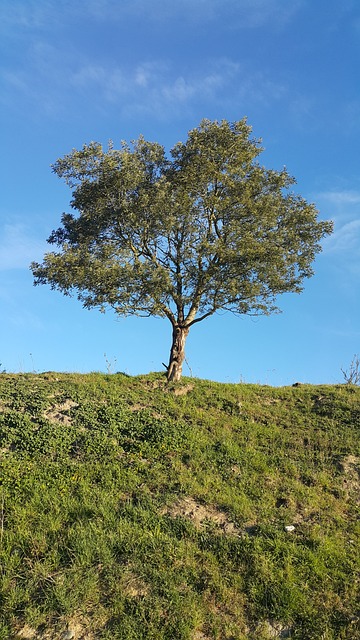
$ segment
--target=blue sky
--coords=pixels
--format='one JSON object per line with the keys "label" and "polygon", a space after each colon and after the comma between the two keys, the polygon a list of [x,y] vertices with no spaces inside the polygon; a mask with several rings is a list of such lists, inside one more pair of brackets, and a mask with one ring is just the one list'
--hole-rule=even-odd
{"label": "blue sky", "polygon": [[234,121],[246,116],[255,136],[262,138],[265,149],[259,160],[268,168],[281,169],[284,165],[297,180],[296,190],[319,209],[321,219],[334,219],[335,233],[323,243],[323,251],[315,261],[315,276],[305,282],[304,293],[281,296],[278,301],[282,314],[257,319],[219,314],[193,327],[188,339],[185,374],[229,382],[257,382],[274,385],[343,382],[341,367],[347,368],[354,354],[360,354],[360,81],[360,3],[356,0],[137,0],[2,0],[0,7],[0,99],[2,151],[0,218],[0,363],[9,371],[124,371],[133,375],[161,369],[170,349],[170,323],[161,319],[118,318],[111,312],[85,311],[79,302],[44,287],[33,287],[29,263],[33,260],[41,261],[50,232],[59,226],[61,213],[69,210],[70,190],[51,172],[50,165],[61,156],[91,140],[102,142],[136,139],[141,133],[148,139],[159,142],[169,149],[204,118]]}

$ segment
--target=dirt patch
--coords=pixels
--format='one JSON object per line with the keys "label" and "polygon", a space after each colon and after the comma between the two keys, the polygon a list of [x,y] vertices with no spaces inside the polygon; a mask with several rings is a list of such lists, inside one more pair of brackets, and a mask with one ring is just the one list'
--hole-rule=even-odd
{"label": "dirt patch", "polygon": [[355,494],[357,503],[360,503],[360,458],[356,456],[350,454],[345,458],[341,461],[340,468],[344,475],[343,482],[344,488],[348,494]]}
{"label": "dirt patch", "polygon": [[130,597],[135,598],[145,597],[149,592],[149,588],[141,578],[135,575],[130,575],[125,578],[123,587],[123,591],[126,595]]}
{"label": "dirt patch", "polygon": [[24,627],[19,630],[16,634],[15,638],[25,640],[30,640],[35,639],[37,636],[38,638],[36,630],[29,626],[30,625],[25,625]]}
{"label": "dirt patch", "polygon": [[238,535],[242,532],[231,522],[226,513],[213,506],[205,505],[198,502],[193,497],[185,497],[180,499],[171,506],[166,508],[162,513],[175,517],[180,516],[191,520],[196,527],[199,528],[208,520],[218,526],[224,533],[232,535]]}
{"label": "dirt patch", "polygon": [[280,623],[273,620],[264,620],[256,625],[256,627],[254,630],[255,635],[251,637],[259,637],[263,638],[267,640],[276,639],[281,639],[290,638],[292,634],[292,629]]}
{"label": "dirt patch", "polygon": [[129,411],[134,412],[135,412],[147,409],[146,405],[142,405],[142,404],[137,403],[128,407]]}
{"label": "dirt patch", "polygon": [[78,404],[70,399],[68,399],[63,402],[53,406],[45,412],[45,416],[50,422],[54,422],[59,423],[66,425],[70,425],[72,423],[72,419],[69,414],[71,409],[79,406]]}
{"label": "dirt patch", "polygon": [[24,625],[16,634],[14,637],[19,640],[95,640],[99,635],[98,631],[106,625],[107,620],[105,616],[94,625],[91,619],[80,615],[75,615],[54,628],[45,627],[41,626],[39,629],[35,629],[28,625]]}
{"label": "dirt patch", "polygon": [[[87,618],[81,616],[77,617],[74,617],[70,619],[60,632],[51,636],[49,636],[49,640],[54,640],[59,638],[62,640],[95,640],[97,636],[97,632],[99,629],[99,625],[95,630]],[[103,622],[105,623],[105,619]]]}
{"label": "dirt patch", "polygon": [[186,395],[193,390],[195,385],[193,384],[190,384],[179,387],[175,387],[171,390],[174,395],[177,396],[181,396]]}

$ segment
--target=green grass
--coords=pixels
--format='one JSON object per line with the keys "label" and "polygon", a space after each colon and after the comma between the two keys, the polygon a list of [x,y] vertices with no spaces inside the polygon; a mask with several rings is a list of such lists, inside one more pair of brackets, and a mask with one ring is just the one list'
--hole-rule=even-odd
{"label": "green grass", "polygon": [[[360,638],[359,572],[360,568],[359,473],[360,388],[348,385],[275,388],[247,384],[232,385],[186,378],[175,387],[167,387],[161,373],[145,376],[51,374],[0,375],[0,640],[19,637],[59,638],[68,624],[76,638],[134,640],[251,640],[275,637],[308,640],[355,640]],[[295,527],[291,533],[284,530],[289,524]]]}

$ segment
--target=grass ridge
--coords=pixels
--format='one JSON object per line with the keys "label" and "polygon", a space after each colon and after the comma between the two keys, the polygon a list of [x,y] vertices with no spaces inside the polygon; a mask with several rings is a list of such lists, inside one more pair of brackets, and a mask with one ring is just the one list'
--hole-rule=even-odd
{"label": "grass ridge", "polygon": [[190,378],[169,387],[161,373],[131,377],[124,374],[1,374],[0,379],[0,639],[17,638],[66,638],[134,640],[250,640],[288,637],[303,640],[355,640],[360,638],[359,569],[360,388],[353,385],[280,387],[242,384],[225,384]]}

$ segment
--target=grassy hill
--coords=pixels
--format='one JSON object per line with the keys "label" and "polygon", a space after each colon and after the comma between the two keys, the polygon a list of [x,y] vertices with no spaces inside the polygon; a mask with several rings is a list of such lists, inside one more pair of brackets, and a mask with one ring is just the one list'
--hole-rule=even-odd
{"label": "grassy hill", "polygon": [[0,375],[0,638],[159,640],[233,640],[283,638],[310,640],[360,639],[359,571],[360,567],[359,474],[360,388],[348,385],[274,388],[243,384],[223,384],[187,378],[171,389],[160,374],[139,376],[83,374]]}

